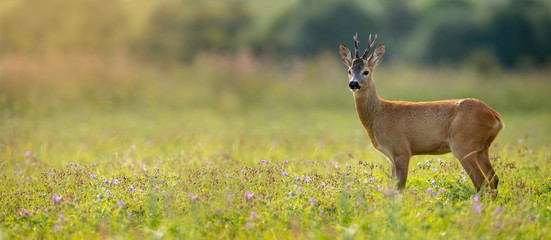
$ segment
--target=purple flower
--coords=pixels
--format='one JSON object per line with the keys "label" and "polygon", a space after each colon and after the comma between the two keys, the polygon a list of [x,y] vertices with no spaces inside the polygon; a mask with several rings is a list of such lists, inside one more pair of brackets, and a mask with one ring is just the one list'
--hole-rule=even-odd
{"label": "purple flower", "polygon": [[248,222],[247,223],[247,227],[250,228],[252,227],[252,225],[250,221]]}
{"label": "purple flower", "polygon": [[323,182],[322,184],[322,188],[323,190],[326,186]]}
{"label": "purple flower", "polygon": [[370,182],[372,182],[376,181],[376,178],[370,178]]}
{"label": "purple flower", "polygon": [[419,162],[418,165],[418,167],[422,167],[423,165],[423,163]]}
{"label": "purple flower", "polygon": [[433,168],[433,171],[438,171],[438,169],[437,168]]}
{"label": "purple flower", "polygon": [[212,163],[208,162],[205,162],[207,166],[208,165],[210,168],[212,165]]}
{"label": "purple flower", "polygon": [[91,173],[90,175],[91,179],[95,179],[95,175]]}
{"label": "purple flower", "polygon": [[298,191],[301,192],[302,192],[302,188],[300,187],[298,187]]}
{"label": "purple flower", "polygon": [[496,210],[496,213],[501,213],[503,210],[503,206],[499,206]]}
{"label": "purple flower", "polygon": [[346,168],[350,168],[350,167],[348,163],[346,163]]}
{"label": "purple flower", "polygon": [[146,170],[147,172],[146,166],[143,166],[142,170],[145,172]]}
{"label": "purple flower", "polygon": [[191,202],[192,201],[195,201],[197,198],[199,194],[195,195],[191,193],[189,193],[190,197]]}
{"label": "purple flower", "polygon": [[479,201],[479,196],[477,193],[474,197],[474,201],[476,202]]}
{"label": "purple flower", "polygon": [[465,170],[462,170],[461,173],[462,174],[464,175],[466,173]]}
{"label": "purple flower", "polygon": [[136,150],[136,146],[133,144],[131,147],[132,150]]}
{"label": "purple flower", "polygon": [[53,195],[54,199],[55,202],[58,203],[59,203],[62,197],[54,193]]}
{"label": "purple flower", "polygon": [[106,194],[109,195],[110,195],[110,191],[108,190],[106,190]]}
{"label": "purple flower", "polygon": [[346,187],[349,188],[351,184],[349,183],[347,183]]}
{"label": "purple flower", "polygon": [[96,164],[95,161],[94,163],[93,161],[92,166],[94,166],[95,168]]}
{"label": "purple flower", "polygon": [[314,205],[315,203],[316,205],[317,200],[315,198],[311,198],[310,201],[310,203]]}
{"label": "purple flower", "polygon": [[154,171],[157,171],[158,170],[157,166],[154,166]]}
{"label": "purple flower", "polygon": [[159,186],[155,186],[154,189],[156,191],[160,190],[159,189]]}
{"label": "purple flower", "polygon": [[320,215],[323,216],[324,214],[324,210],[320,210]]}
{"label": "purple flower", "polygon": [[137,173],[134,173],[134,178],[137,178]]}
{"label": "purple flower", "polygon": [[339,167],[337,163],[336,164],[335,162],[334,167],[338,169],[338,167]]}
{"label": "purple flower", "polygon": [[284,163],[287,164],[289,162],[286,160],[284,160]]}
{"label": "purple flower", "polygon": [[440,164],[441,161],[441,158],[439,157],[438,156],[437,160]]}
{"label": "purple flower", "polygon": [[29,157],[31,156],[31,151],[29,150],[28,149],[25,153],[26,156]]}
{"label": "purple flower", "polygon": [[329,171],[327,169],[326,171],[326,175],[329,175]]}
{"label": "purple flower", "polygon": [[437,185],[437,182],[434,180],[432,180],[431,183],[433,185]]}
{"label": "purple flower", "polygon": [[294,198],[295,194],[294,192],[293,192],[291,192],[291,196],[293,196]]}
{"label": "purple flower", "polygon": [[283,170],[282,172],[283,176],[287,176],[287,173]]}
{"label": "purple flower", "polygon": [[55,228],[58,232],[60,229],[60,228],[59,224],[56,224]]}
{"label": "purple flower", "polygon": [[497,221],[494,225],[495,228],[499,228],[501,226],[501,222],[499,221]]}
{"label": "purple flower", "polygon": [[76,167],[76,164],[72,163],[69,164],[71,165],[69,166]]}
{"label": "purple flower", "polygon": [[300,176],[299,178],[298,176],[297,181],[301,181],[302,180]]}
{"label": "purple flower", "polygon": [[122,200],[118,202],[118,204],[120,207],[124,207],[125,204],[124,201],[123,202]]}
{"label": "purple flower", "polygon": [[361,204],[365,201],[363,198],[360,198],[359,201],[360,205]]}
{"label": "purple flower", "polygon": [[24,211],[24,215],[25,217],[29,217],[30,216],[28,212],[26,211]]}
{"label": "purple flower", "polygon": [[440,194],[444,193],[444,189],[442,187],[439,191]]}
{"label": "purple flower", "polygon": [[533,220],[534,222],[536,218],[533,214],[531,217],[532,222]]}
{"label": "purple flower", "polygon": [[428,168],[430,166],[430,162],[428,159],[425,163],[425,164]]}
{"label": "purple flower", "polygon": [[62,214],[60,214],[59,217],[60,221],[64,221],[65,220],[65,216]]}
{"label": "purple flower", "polygon": [[163,180],[160,181],[161,185],[165,185],[167,183]]}
{"label": "purple flower", "polygon": [[352,180],[354,182],[356,182],[357,180],[354,176]]}
{"label": "purple flower", "polygon": [[464,183],[467,181],[466,177],[463,177],[462,180],[463,184]]}
{"label": "purple flower", "polygon": [[160,158],[159,163],[163,163],[163,162]]}
{"label": "purple flower", "polygon": [[226,173],[226,177],[229,178],[230,178],[230,177],[229,173]]}
{"label": "purple flower", "polygon": [[305,178],[305,180],[308,184],[311,180],[307,175]]}
{"label": "purple flower", "polygon": [[309,163],[313,165],[314,163],[310,160],[308,160],[308,164]]}
{"label": "purple flower", "polygon": [[430,186],[427,190],[428,194],[429,193],[433,190],[432,189]]}
{"label": "purple flower", "polygon": [[269,163],[265,160],[260,161],[262,162],[262,163],[267,165]]}
{"label": "purple flower", "polygon": [[518,144],[523,144],[523,139],[518,139]]}
{"label": "purple flower", "polygon": [[251,200],[252,199],[254,194],[251,193],[247,191],[245,191],[246,196],[247,200]]}
{"label": "purple flower", "polygon": [[99,199],[103,199],[104,197],[104,196],[100,194],[99,197]]}
{"label": "purple flower", "polygon": [[474,210],[475,212],[480,213],[482,210],[482,204],[478,203],[474,205]]}
{"label": "purple flower", "polygon": [[132,185],[130,188],[130,191],[134,191],[135,190]]}
{"label": "purple flower", "polygon": [[109,180],[106,180],[105,183],[108,184],[109,184]]}
{"label": "purple flower", "polygon": [[120,182],[116,179],[114,179],[113,182],[115,185],[118,185],[119,183]]}
{"label": "purple flower", "polygon": [[257,213],[254,211],[252,211],[251,214],[251,216],[253,219],[257,217]]}

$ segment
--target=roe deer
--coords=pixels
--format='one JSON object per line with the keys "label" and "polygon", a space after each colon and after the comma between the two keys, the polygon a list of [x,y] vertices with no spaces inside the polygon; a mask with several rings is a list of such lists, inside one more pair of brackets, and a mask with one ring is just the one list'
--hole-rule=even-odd
{"label": "roe deer", "polygon": [[489,185],[493,193],[497,193],[499,179],[495,172],[490,161],[488,152],[490,145],[504,125],[499,114],[481,101],[473,98],[424,102],[386,101],[377,96],[373,79],[373,72],[383,59],[385,48],[384,44],[378,45],[371,55],[367,57],[370,50],[375,44],[377,37],[372,41],[370,35],[367,49],[359,57],[357,33],[354,37],[355,57],[343,43],[339,47],[341,60],[348,68],[349,88],[353,93],[356,109],[360,119],[374,147],[388,158],[392,166],[392,176],[398,179],[397,187],[399,190],[405,188],[410,157],[414,155],[429,154],[442,154],[452,152],[459,160],[461,164],[468,174],[477,192],[484,186]]}

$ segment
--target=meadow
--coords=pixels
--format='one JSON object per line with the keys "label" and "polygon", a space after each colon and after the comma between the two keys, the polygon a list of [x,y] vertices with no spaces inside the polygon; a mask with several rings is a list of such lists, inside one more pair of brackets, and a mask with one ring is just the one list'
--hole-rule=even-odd
{"label": "meadow", "polygon": [[331,239],[432,238],[459,239],[551,239],[551,120],[550,69],[538,70],[481,72],[470,66],[421,67],[385,61],[374,74],[379,96],[391,100],[426,101],[450,98],[473,97],[481,99],[500,113],[506,126],[490,149],[491,159],[501,180],[496,199],[476,192],[457,159],[450,155],[412,157],[406,190],[396,193],[390,174],[390,166],[382,154],[374,150],[356,114],[351,94],[347,88],[346,70],[334,52],[309,61],[297,60],[279,61],[256,58],[245,52],[232,56],[206,52],[188,64],[150,65],[119,56],[106,57],[86,54],[49,55],[43,57],[3,56],[0,83],[0,239],[44,238],[49,239],[102,239],[106,238],[189,239],[213,238],[217,239],[252,238],[302,239],[309,238]]}

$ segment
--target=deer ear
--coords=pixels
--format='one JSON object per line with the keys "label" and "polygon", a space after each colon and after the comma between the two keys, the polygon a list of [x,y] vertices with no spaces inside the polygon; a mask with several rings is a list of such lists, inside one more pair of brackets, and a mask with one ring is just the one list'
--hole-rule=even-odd
{"label": "deer ear", "polygon": [[369,60],[375,67],[381,63],[382,62],[385,51],[386,48],[384,44],[379,44],[378,46],[372,54]]}
{"label": "deer ear", "polygon": [[340,44],[339,47],[339,51],[341,59],[341,60],[346,66],[351,67],[352,65],[352,56],[350,51],[344,44]]}

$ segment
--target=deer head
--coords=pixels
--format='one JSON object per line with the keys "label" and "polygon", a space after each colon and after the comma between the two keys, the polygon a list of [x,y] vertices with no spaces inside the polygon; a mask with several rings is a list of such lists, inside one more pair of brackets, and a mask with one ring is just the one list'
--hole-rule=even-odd
{"label": "deer head", "polygon": [[369,43],[368,48],[364,51],[362,56],[359,57],[357,33],[354,37],[355,56],[353,57],[349,49],[344,44],[340,44],[339,50],[342,61],[348,68],[349,87],[351,91],[356,92],[368,89],[373,85],[372,72],[382,60],[385,52],[385,44],[379,44],[372,54],[368,57],[369,52],[375,44],[377,38],[377,34],[372,42],[371,39],[371,33],[368,41]]}

